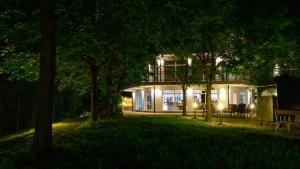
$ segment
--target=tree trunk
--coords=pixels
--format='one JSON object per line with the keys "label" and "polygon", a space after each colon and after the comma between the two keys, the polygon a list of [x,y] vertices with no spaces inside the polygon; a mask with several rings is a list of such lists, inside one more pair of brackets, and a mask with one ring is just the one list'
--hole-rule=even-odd
{"label": "tree trunk", "polygon": [[115,113],[113,114],[117,114],[121,112],[123,110],[121,109],[120,109],[119,105],[121,101],[121,95],[120,90],[117,86],[114,90],[114,95],[113,99],[114,98],[112,102],[113,102],[112,105],[113,106],[112,111]]}
{"label": "tree trunk", "polygon": [[206,86],[207,90],[206,101],[206,105],[207,111],[205,120],[207,121],[211,121],[212,113],[212,108],[211,95],[212,85],[212,81],[209,79],[207,79],[207,85],[206,83],[207,88]]}
{"label": "tree trunk", "polygon": [[34,144],[35,152],[37,156],[37,162],[38,168],[51,168],[50,164],[49,159],[52,149],[52,116],[54,109],[55,68],[56,50],[56,28],[55,5],[55,0],[41,0],[41,43],[40,62],[40,66],[39,85],[37,98],[36,109],[35,127],[34,140]]}
{"label": "tree trunk", "polygon": [[186,86],[182,86],[183,96],[183,114],[181,115],[186,116],[187,115],[186,110]]}
{"label": "tree trunk", "polygon": [[105,102],[105,114],[106,116],[110,116],[111,114],[111,92],[112,82],[111,67],[110,63],[111,65],[110,61],[108,64],[108,72],[106,78],[106,87],[105,85],[106,89]]}
{"label": "tree trunk", "polygon": [[93,63],[91,63],[90,71],[92,87],[91,94],[91,109],[92,119],[93,121],[97,121],[98,119],[98,67]]}

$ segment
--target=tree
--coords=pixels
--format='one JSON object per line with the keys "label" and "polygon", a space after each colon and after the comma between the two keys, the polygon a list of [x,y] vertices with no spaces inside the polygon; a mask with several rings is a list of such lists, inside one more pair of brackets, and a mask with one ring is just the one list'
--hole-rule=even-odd
{"label": "tree", "polygon": [[[169,8],[166,16],[169,24],[168,28],[171,33],[170,44],[172,44],[176,50],[180,50],[188,56],[194,55],[193,63],[198,63],[199,72],[203,72],[207,91],[207,105],[206,103],[207,109],[206,120],[210,121],[212,112],[211,95],[212,86],[216,73],[217,73],[216,62],[217,57],[222,56],[222,52],[225,44],[226,44],[226,37],[230,35],[228,29],[234,6],[233,1],[226,1],[222,0],[214,1],[199,1],[192,0],[188,1],[180,1],[168,2],[167,7]],[[201,74],[199,79],[202,79]]]}
{"label": "tree", "polygon": [[185,116],[187,112],[186,111],[186,92],[188,88],[192,86],[196,83],[200,81],[197,80],[199,79],[198,75],[196,71],[196,65],[194,64],[192,64],[192,57],[185,56],[181,56],[180,54],[175,56],[177,62],[176,66],[177,65],[175,72],[176,76],[176,80],[181,88],[183,93],[183,98],[182,102],[183,104],[183,108],[182,115]]}
{"label": "tree", "polygon": [[37,20],[37,6],[31,3],[25,4],[20,0],[13,1],[15,2],[8,1],[4,2],[0,9],[0,70],[0,74],[6,74],[10,80],[37,81],[38,77],[38,69],[39,65],[38,60],[38,40],[40,36],[39,32],[40,26]]}
{"label": "tree", "polygon": [[42,0],[40,6],[41,4],[41,42],[40,63],[40,67],[39,84],[37,100],[36,109],[35,134],[34,132],[34,146],[38,160],[38,168],[47,168],[49,164],[44,164],[47,160],[48,156],[51,152],[52,148],[52,119],[54,103],[55,74],[55,61],[56,57],[55,53],[56,49],[56,28],[55,5],[55,0]]}
{"label": "tree", "polygon": [[[91,107],[96,104],[97,100],[95,100],[97,94],[96,89],[98,90],[100,85],[105,92],[101,91],[104,95],[104,113],[108,116],[112,115],[112,110],[119,104],[120,92],[121,88],[129,83],[129,79],[136,82],[142,79],[137,77],[137,72],[143,70],[146,64],[146,60],[148,55],[146,45],[142,43],[146,39],[144,33],[148,31],[139,23],[144,22],[143,14],[144,2],[126,1],[107,2],[100,0],[94,1],[81,1],[71,2],[70,9],[65,10],[74,12],[64,14],[70,19],[66,21],[63,20],[61,24],[68,23],[64,28],[64,34],[69,34],[67,38],[61,42],[61,47],[62,55],[69,55],[69,62],[73,67],[73,72],[78,72],[74,74],[87,73],[81,69],[89,69],[92,81],[92,97],[93,103]],[[61,79],[64,81],[70,77],[62,75]],[[134,78],[129,78],[134,76]]]}
{"label": "tree", "polygon": [[[65,38],[67,40],[62,40],[59,49],[59,78],[61,89],[68,87],[72,88],[82,94],[86,93],[86,90],[90,90],[91,102],[91,113],[93,121],[97,121],[100,117],[99,108],[99,89],[100,75],[101,66],[105,63],[101,49],[97,46],[98,42],[95,38],[95,28],[92,23],[85,21],[86,25],[77,25],[79,30],[73,33]],[[88,84],[83,80],[84,76]]]}
{"label": "tree", "polygon": [[275,67],[280,67],[281,71],[281,74],[295,74],[290,71],[292,70],[296,70],[299,64],[299,59],[297,43],[295,36],[296,31],[290,31],[295,29],[296,18],[289,16],[292,11],[292,1],[286,2],[287,1],[278,0],[274,3],[269,3],[265,1],[251,1],[247,0],[245,1],[237,1],[236,5],[236,9],[234,13],[234,18],[231,29],[231,37],[228,41],[227,50],[230,55],[224,59],[224,66],[225,70],[242,76],[249,75],[252,83],[258,85],[264,85],[273,83],[273,71]]}

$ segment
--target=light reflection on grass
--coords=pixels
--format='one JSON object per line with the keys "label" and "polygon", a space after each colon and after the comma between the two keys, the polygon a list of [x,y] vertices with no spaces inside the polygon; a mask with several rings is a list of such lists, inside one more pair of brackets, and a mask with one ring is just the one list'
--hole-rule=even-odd
{"label": "light reflection on grass", "polygon": [[34,131],[34,129],[28,129],[30,130],[22,131],[17,133],[4,136],[0,138],[0,143],[3,142],[5,142],[15,140],[21,138],[22,138],[29,135],[33,135]]}
{"label": "light reflection on grass", "polygon": [[[11,141],[16,140],[22,138],[29,137],[33,136],[34,132],[34,129],[29,129],[27,130],[21,131],[17,133],[11,134],[1,137],[0,138],[0,143],[3,142]],[[54,123],[52,124],[53,130],[54,133],[59,130],[63,130],[71,128],[73,128],[81,123],[77,121],[72,122],[68,121],[66,122],[60,122]]]}

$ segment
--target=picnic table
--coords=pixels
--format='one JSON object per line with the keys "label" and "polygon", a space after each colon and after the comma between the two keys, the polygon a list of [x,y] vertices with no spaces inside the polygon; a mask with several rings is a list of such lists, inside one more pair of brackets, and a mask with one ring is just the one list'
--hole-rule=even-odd
{"label": "picnic table", "polygon": [[275,110],[275,116],[276,126],[275,131],[277,132],[279,127],[282,125],[288,126],[287,127],[289,133],[290,128],[290,124],[293,122],[291,118],[293,116],[295,116],[300,115],[300,110],[287,110],[277,109],[279,110]]}

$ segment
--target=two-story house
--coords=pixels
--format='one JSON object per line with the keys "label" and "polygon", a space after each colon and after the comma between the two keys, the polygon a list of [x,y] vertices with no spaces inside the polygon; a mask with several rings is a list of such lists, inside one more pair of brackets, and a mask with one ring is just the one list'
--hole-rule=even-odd
{"label": "two-story house", "polygon": [[[131,111],[156,112],[182,112],[183,92],[180,86],[180,82],[176,74],[176,70],[180,65],[173,55],[168,54],[158,56],[156,65],[148,65],[148,70],[149,72],[145,82],[141,86],[137,86],[126,89],[124,91],[132,93],[132,99],[128,98],[126,102],[127,111],[131,105]],[[212,103],[215,104],[222,103],[225,107],[229,107],[230,104],[244,104],[249,105],[254,103],[255,87],[249,84],[248,78],[235,76],[230,74],[225,73],[221,75],[215,75],[212,87],[211,96]],[[193,104],[194,103],[201,105],[206,105],[206,90],[205,83],[198,83],[190,86],[186,92],[186,109],[188,113],[194,111]],[[193,64],[192,58],[187,58],[187,62],[189,65]],[[203,75],[198,76],[200,80],[204,81]]]}

